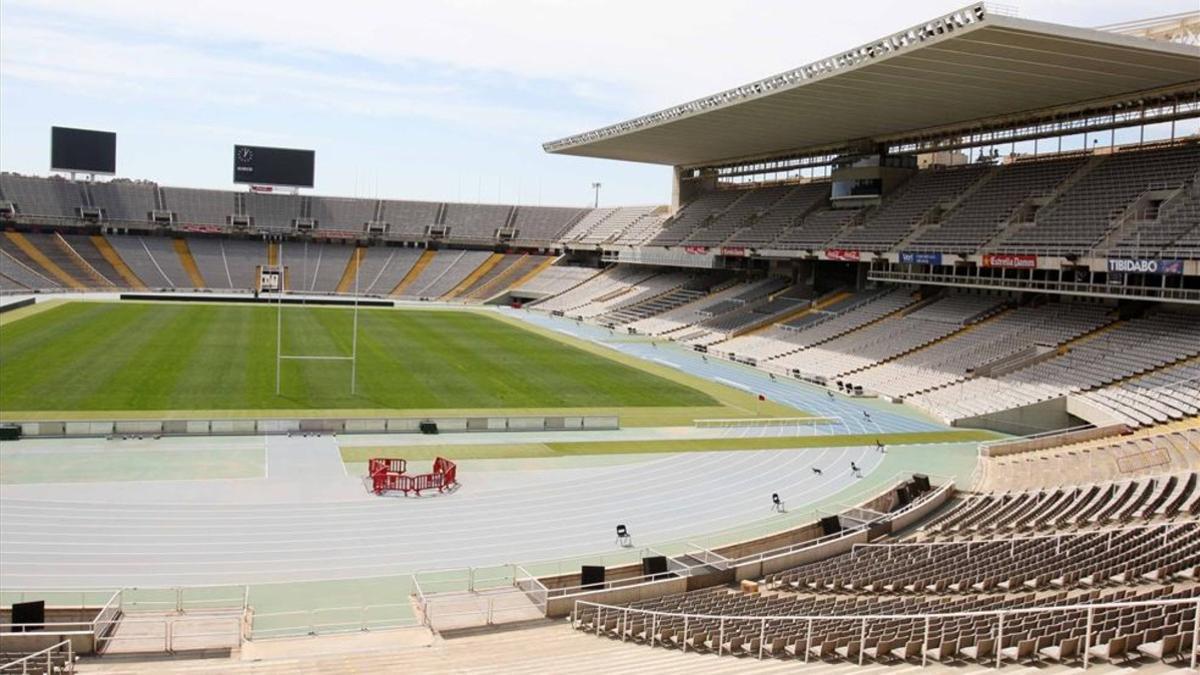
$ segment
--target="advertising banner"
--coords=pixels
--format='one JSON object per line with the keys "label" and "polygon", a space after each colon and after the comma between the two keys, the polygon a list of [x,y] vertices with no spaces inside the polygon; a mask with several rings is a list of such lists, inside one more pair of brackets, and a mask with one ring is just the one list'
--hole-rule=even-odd
{"label": "advertising banner", "polygon": [[1142,259],[1128,258],[1107,259],[1107,270],[1111,273],[1139,273],[1173,275],[1181,275],[1183,271],[1183,260]]}
{"label": "advertising banner", "polygon": [[840,249],[825,249],[825,255],[828,260],[847,261],[855,262],[860,260],[860,252],[856,250]]}
{"label": "advertising banner", "polygon": [[942,265],[942,257],[941,253],[927,252],[900,252],[900,262],[907,264],[915,264]]}
{"label": "advertising banner", "polygon": [[982,267],[991,268],[1030,269],[1036,269],[1038,259],[1036,255],[1020,254],[985,254],[982,258]]}

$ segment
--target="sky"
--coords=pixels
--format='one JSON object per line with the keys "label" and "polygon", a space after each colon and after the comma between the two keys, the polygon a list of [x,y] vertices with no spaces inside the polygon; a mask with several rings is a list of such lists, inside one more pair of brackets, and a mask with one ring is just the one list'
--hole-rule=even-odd
{"label": "sky", "polygon": [[[342,0],[336,3],[295,0],[101,0],[0,0],[0,169],[42,175],[48,173],[50,125],[108,130],[118,132],[117,175],[179,186],[231,189],[232,146],[236,143],[316,149],[316,194],[423,200],[573,205],[590,203],[593,182],[601,182],[601,204],[658,204],[670,201],[669,167],[545,154],[541,143],[631,118],[817,60],[962,7],[966,0],[811,2],[795,0],[441,0]],[[1194,0],[1048,0],[1007,5],[1026,18],[1083,27],[1194,10]]]}

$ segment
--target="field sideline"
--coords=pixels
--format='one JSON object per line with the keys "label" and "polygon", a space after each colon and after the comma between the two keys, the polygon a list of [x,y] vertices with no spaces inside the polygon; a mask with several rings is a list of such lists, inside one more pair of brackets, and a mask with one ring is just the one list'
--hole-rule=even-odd
{"label": "field sideline", "polygon": [[[624,424],[687,424],[700,417],[798,414],[794,409],[767,402],[759,406],[750,395],[666,368],[616,355],[479,311],[365,310],[360,311],[358,395],[348,393],[349,365],[343,362],[284,362],[283,395],[274,396],[276,310],[270,307],[216,304],[68,302],[0,325],[0,410],[30,418],[136,417],[138,412],[194,418],[210,412],[226,416],[258,416],[297,413],[375,416],[391,413],[416,414],[620,414]],[[284,350],[291,353],[344,355],[350,351],[350,314],[346,309],[306,307],[284,309]]]}

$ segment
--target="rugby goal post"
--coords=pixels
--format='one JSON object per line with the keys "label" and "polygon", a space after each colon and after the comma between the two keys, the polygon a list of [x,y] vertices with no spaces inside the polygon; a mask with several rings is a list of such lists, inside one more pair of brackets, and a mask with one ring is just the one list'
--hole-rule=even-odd
{"label": "rugby goal post", "polygon": [[359,317],[359,270],[361,266],[361,255],[362,249],[356,246],[354,250],[355,262],[353,300],[352,342],[350,355],[322,355],[284,354],[282,350],[284,296],[286,292],[287,268],[284,263],[284,240],[281,235],[278,241],[278,256],[273,271],[269,265],[262,268],[260,284],[269,280],[275,284],[277,315],[276,365],[275,392],[277,396],[281,395],[282,362],[286,360],[309,361],[341,361],[350,363],[350,395],[356,394],[357,352]]}

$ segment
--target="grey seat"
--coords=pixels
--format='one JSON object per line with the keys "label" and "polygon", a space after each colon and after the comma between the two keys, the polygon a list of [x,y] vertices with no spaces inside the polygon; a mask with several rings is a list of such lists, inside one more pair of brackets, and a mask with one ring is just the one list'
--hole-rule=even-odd
{"label": "grey seat", "polygon": [[1006,647],[1001,650],[1001,655],[1002,659],[1010,661],[1019,662],[1029,659],[1035,655],[1038,640],[1035,638],[1024,639],[1020,641],[1015,645],[1010,647]]}
{"label": "grey seat", "polygon": [[1039,654],[1044,657],[1051,660],[1060,662],[1072,660],[1078,656],[1080,643],[1080,638],[1075,637],[1062,640],[1058,645],[1053,645],[1040,650]]}
{"label": "grey seat", "polygon": [[1137,648],[1137,652],[1156,659],[1163,659],[1178,653],[1183,639],[1182,634],[1174,634],[1163,637],[1161,640],[1139,644]]}
{"label": "grey seat", "polygon": [[989,637],[980,639],[973,645],[961,648],[960,652],[965,658],[978,661],[994,658],[996,642],[994,638]]}

